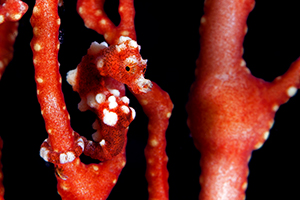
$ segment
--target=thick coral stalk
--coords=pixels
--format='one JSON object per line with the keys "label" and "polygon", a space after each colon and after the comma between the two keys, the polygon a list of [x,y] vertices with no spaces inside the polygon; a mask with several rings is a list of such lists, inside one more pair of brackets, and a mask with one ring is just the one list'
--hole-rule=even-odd
{"label": "thick coral stalk", "polygon": [[201,19],[200,36],[201,49],[195,73],[196,81],[192,84],[187,110],[189,115],[188,123],[195,145],[202,155],[200,163],[202,170],[202,174],[200,178],[201,190],[199,199],[244,199],[244,192],[247,187],[247,179],[248,170],[247,165],[252,151],[261,147],[269,135],[269,130],[272,126],[275,113],[279,107],[295,94],[300,85],[300,60],[298,59],[283,76],[277,78],[271,83],[266,82],[251,75],[242,57],[243,51],[243,40],[247,30],[246,21],[249,13],[254,7],[254,0],[239,1],[233,0],[206,0],[204,9],[205,13]]}

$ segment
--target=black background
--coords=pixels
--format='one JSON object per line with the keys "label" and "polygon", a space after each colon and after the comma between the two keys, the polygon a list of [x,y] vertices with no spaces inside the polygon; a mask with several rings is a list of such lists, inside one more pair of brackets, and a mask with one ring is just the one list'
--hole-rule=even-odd
{"label": "black background", "polygon": [[[186,123],[187,115],[185,111],[185,105],[188,98],[189,88],[194,79],[195,61],[199,53],[199,36],[198,31],[200,18],[203,14],[203,1],[175,1],[135,0],[137,41],[142,47],[141,53],[144,59],[148,59],[148,65],[146,77],[159,84],[163,89],[169,93],[175,106],[167,134],[167,153],[169,157],[168,167],[170,174],[169,180],[171,200],[197,200],[200,189],[198,181],[200,172],[199,162],[200,155],[193,145]],[[19,34],[16,41],[14,58],[8,67],[0,83],[0,133],[4,141],[3,155],[5,195],[5,200],[24,198],[52,200],[60,199],[56,191],[56,180],[54,174],[53,165],[45,163],[39,156],[40,145],[47,136],[36,95],[36,88],[34,80],[34,70],[32,62],[32,54],[29,44],[32,37],[32,29],[29,21],[34,1],[25,1],[29,6],[29,10],[20,21]],[[275,118],[275,123],[269,138],[261,149],[253,152],[253,156],[249,164],[250,168],[249,184],[247,192],[247,200],[274,199],[293,199],[298,197],[299,179],[299,147],[300,98],[299,93],[286,104],[280,107]],[[284,73],[292,62],[300,55],[300,25],[299,5],[298,1],[258,0],[248,19],[249,30],[244,43],[245,52],[244,58],[253,75],[271,81],[276,77]],[[59,59],[61,65],[60,70],[63,80],[63,90],[73,129],[86,137],[93,133],[91,126],[94,120],[93,114],[89,112],[82,113],[77,110],[77,104],[80,100],[78,94],[72,91],[71,87],[65,80],[66,73],[77,66],[92,41],[103,42],[103,37],[95,32],[86,28],[76,11],[76,1],[68,1],[60,9],[62,41]],[[137,116],[130,126],[127,149],[127,163],[116,185],[108,199],[112,200],[121,198],[134,200],[147,199],[147,183],[144,177],[145,171],[145,160],[143,152],[147,139],[147,120],[136,100],[129,94],[132,106],[137,110]],[[117,11],[118,1],[114,0],[108,0],[104,6],[110,18],[117,24],[119,19]]]}

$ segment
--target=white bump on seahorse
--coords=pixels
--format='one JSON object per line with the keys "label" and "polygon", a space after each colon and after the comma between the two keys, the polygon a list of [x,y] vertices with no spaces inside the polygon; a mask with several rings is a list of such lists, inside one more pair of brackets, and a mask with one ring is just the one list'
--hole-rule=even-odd
{"label": "white bump on seahorse", "polygon": [[94,41],[91,45],[88,51],[88,54],[94,55],[98,53],[102,50],[108,47],[108,44],[105,42],[103,42],[99,44],[98,42]]}
{"label": "white bump on seahorse", "polygon": [[111,96],[108,98],[109,104],[109,109],[113,109],[117,107],[118,105],[118,103],[116,101],[116,97],[115,96]]}
{"label": "white bump on seahorse", "polygon": [[72,70],[67,73],[67,82],[72,86],[74,86],[76,83],[77,69],[77,68],[73,70]]}
{"label": "white bump on seahorse", "polygon": [[[151,90],[152,86],[152,82],[150,80],[146,79],[145,79],[143,75],[139,75],[141,76],[134,82],[138,85],[140,93],[141,92],[146,93]],[[148,87],[145,87],[146,86]]]}
{"label": "white bump on seahorse", "polygon": [[103,122],[107,125],[112,126],[116,125],[116,124],[118,120],[118,115],[114,112],[108,111],[107,109],[103,109]]}

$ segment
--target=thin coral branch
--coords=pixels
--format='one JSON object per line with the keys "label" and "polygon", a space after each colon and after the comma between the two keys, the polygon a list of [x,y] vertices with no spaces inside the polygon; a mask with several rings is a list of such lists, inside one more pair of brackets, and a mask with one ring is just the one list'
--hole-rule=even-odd
{"label": "thin coral branch", "polygon": [[16,0],[9,0],[5,1],[0,1],[1,4],[0,9],[0,80],[8,63],[12,60],[13,54],[13,47],[15,40],[15,39],[18,34],[18,23],[17,21],[24,15],[28,8],[27,4],[23,3],[22,1]]}
{"label": "thin coral branch", "polygon": [[148,140],[147,145],[145,149],[145,154],[147,163],[146,176],[148,184],[149,199],[156,199],[165,200],[169,199],[169,191],[168,178],[169,174],[167,168],[168,157],[167,157],[165,149],[166,149],[166,138],[165,133],[169,124],[169,120],[173,107],[173,105],[168,94],[164,91],[154,82],[151,91],[145,94],[135,94],[135,96],[138,100],[149,119],[148,126]]}
{"label": "thin coral branch", "polygon": [[103,35],[108,44],[116,44],[120,36],[125,36],[129,37],[134,40],[136,40],[136,36],[134,24],[134,20],[135,12],[133,2],[133,0],[121,0],[119,3],[119,12],[121,19],[119,26],[115,26],[105,13],[104,8],[104,4],[105,0],[79,0],[77,4],[77,10],[80,15],[83,19],[87,28],[90,28],[96,31],[100,34]]}
{"label": "thin coral branch", "polygon": [[7,1],[1,0],[0,13],[0,24],[4,23],[6,21],[16,21],[20,20],[23,15],[24,15],[28,8],[27,4],[19,0],[5,0]]}

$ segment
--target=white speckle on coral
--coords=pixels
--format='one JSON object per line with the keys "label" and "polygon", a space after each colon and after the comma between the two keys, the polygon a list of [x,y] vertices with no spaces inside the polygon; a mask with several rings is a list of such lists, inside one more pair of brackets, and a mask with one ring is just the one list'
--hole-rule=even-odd
{"label": "white speckle on coral", "polygon": [[263,135],[264,139],[267,140],[269,136],[270,132],[269,134],[269,131],[266,131]]}
{"label": "white speckle on coral", "polygon": [[297,92],[297,88],[293,86],[292,86],[290,87],[289,87],[287,91],[287,95],[290,97],[294,96]]}
{"label": "white speckle on coral", "polygon": [[279,108],[279,107],[276,103],[275,105],[273,105],[272,109],[275,113]]}

